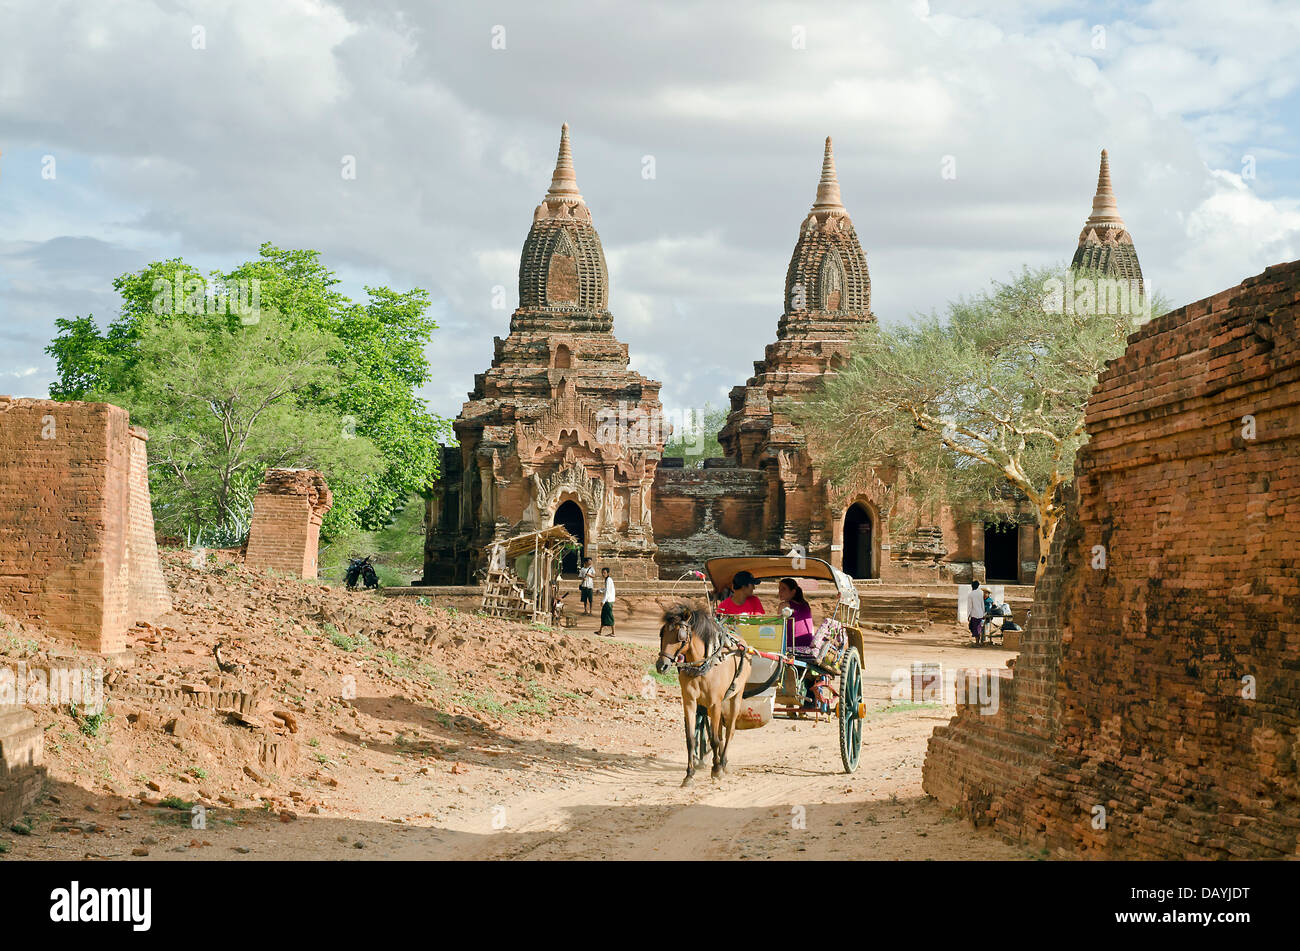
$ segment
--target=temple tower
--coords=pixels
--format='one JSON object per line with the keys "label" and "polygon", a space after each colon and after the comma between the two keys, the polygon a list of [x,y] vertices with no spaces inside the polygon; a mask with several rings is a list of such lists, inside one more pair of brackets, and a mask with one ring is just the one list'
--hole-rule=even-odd
{"label": "temple tower", "polygon": [[536,209],[520,258],[518,307],[511,317],[508,337],[494,339],[495,353],[490,369],[475,376],[475,385],[453,426],[460,445],[444,451],[442,475],[429,504],[424,577],[425,583],[472,584],[492,542],[525,531],[563,523],[584,544],[584,553],[617,578],[656,578],[651,510],[652,483],[662,452],[660,385],[629,369],[628,347],[615,338],[608,303],[608,271],[600,239],[578,187],[567,125],[562,126],[559,150],[550,188]]}
{"label": "temple tower", "polygon": [[[769,494],[765,517],[767,550],[789,551],[799,546],[807,553],[842,565],[847,554],[853,572],[862,577],[878,576],[888,489],[875,478],[870,485],[839,487],[829,484],[810,452],[803,431],[791,417],[789,403],[812,393],[824,377],[846,363],[854,338],[875,319],[870,309],[870,280],[865,254],[841,197],[831,139],[827,137],[815,202],[803,222],[787,270],[783,311],[778,322],[776,338],[746,384],[731,391],[731,410],[718,442],[739,468],[757,468],[767,473]],[[843,538],[846,523],[852,536],[846,544]]]}
{"label": "temple tower", "polygon": [[1084,268],[1098,271],[1108,277],[1128,281],[1136,281],[1139,292],[1144,294],[1143,275],[1132,239],[1118,210],[1116,198],[1112,187],[1108,153],[1104,148],[1101,153],[1097,187],[1090,215],[1083,226],[1071,264],[1071,268]]}

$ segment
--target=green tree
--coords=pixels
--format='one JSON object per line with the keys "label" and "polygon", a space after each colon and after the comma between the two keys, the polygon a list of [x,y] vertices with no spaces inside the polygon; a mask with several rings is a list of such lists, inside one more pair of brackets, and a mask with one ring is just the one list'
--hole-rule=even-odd
{"label": "green tree", "polygon": [[[253,495],[268,467],[304,467],[322,470],[331,482],[344,485],[364,479],[381,467],[383,459],[367,439],[349,436],[333,407],[312,405],[298,397],[336,382],[341,373],[330,361],[331,335],[264,309],[257,324],[213,331],[179,322],[143,321],[137,328],[136,363],[130,390],[102,393],[104,400],[129,407],[133,419],[150,430],[151,492],[160,529],[231,544],[246,530]],[[355,513],[344,513],[343,525],[355,520]]]}
{"label": "green tree", "polygon": [[[176,324],[208,336],[218,352],[228,343],[222,335],[238,334],[241,327],[255,326],[259,314],[277,314],[293,330],[321,333],[325,358],[337,373],[315,377],[275,403],[287,412],[334,413],[339,432],[362,438],[378,452],[379,465],[349,469],[346,478],[327,472],[336,502],[323,527],[327,534],[347,528],[375,529],[387,523],[413,493],[424,493],[439,471],[439,442],[451,434],[449,421],[430,414],[416,393],[430,378],[424,349],[437,325],[428,315],[428,294],[420,288],[401,293],[385,287],[366,287],[367,301],[355,303],[337,290],[338,280],[312,250],[284,250],[265,243],[256,259],[229,271],[203,274],[179,258],[155,262],[137,272],[122,275],[112,284],[122,299],[120,312],[101,335],[92,317],[59,318],[59,333],[47,350],[55,359],[59,378],[50,391],[55,399],[107,399],[107,393],[138,417],[134,401],[153,398],[142,387],[144,337]],[[271,422],[291,422],[274,414],[259,417],[259,430]],[[275,436],[292,446],[295,432]]]}
{"label": "green tree", "polygon": [[998,516],[1018,492],[1034,506],[1041,554],[1036,574],[1040,578],[1062,508],[1059,488],[1072,478],[1075,453],[1085,440],[1084,408],[1099,372],[1125,349],[1126,339],[1157,305],[1094,273],[1029,268],[986,293],[950,304],[945,320],[934,314],[891,329],[873,323],[858,341],[847,365],[827,382],[820,395],[795,409],[834,477],[861,475],[871,468],[898,467],[907,492],[922,506],[943,502],[961,511]]}
{"label": "green tree", "polygon": [[663,455],[667,457],[684,457],[684,467],[691,468],[698,467],[704,459],[720,457],[724,454],[716,436],[726,423],[727,411],[707,402],[702,410],[688,410],[679,432],[674,432],[664,446]]}

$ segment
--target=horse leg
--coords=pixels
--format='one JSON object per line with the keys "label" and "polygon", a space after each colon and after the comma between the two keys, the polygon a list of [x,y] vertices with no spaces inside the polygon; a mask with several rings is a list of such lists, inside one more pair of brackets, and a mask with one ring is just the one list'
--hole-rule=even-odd
{"label": "horse leg", "polygon": [[697,742],[696,753],[696,767],[703,765],[704,760],[711,748],[711,739],[707,730],[701,734],[700,726],[708,721],[708,712],[706,708],[697,704],[696,709],[696,736],[698,741],[702,734],[703,742]]}
{"label": "horse leg", "polygon": [[735,732],[735,724],[738,718],[741,700],[738,696],[731,701],[726,711],[725,728],[725,737],[723,741],[720,765],[724,774],[727,766],[727,754],[730,742]]}
{"label": "horse leg", "polygon": [[725,734],[722,739],[722,745],[718,769],[721,774],[725,774],[727,765],[727,755],[731,738],[734,736],[735,726],[743,700],[743,686],[748,678],[749,665],[746,659],[742,657],[736,677],[738,685],[736,693],[730,700],[724,703],[721,713],[725,714]]}
{"label": "horse leg", "polygon": [[692,783],[696,765],[695,733],[696,723],[696,717],[695,713],[696,707],[694,700],[688,700],[683,697],[687,753],[687,772],[681,786],[686,786]]}
{"label": "horse leg", "polygon": [[724,748],[722,736],[722,723],[725,704],[719,703],[710,709],[710,731],[713,750],[713,765],[711,773],[713,778],[717,778],[725,773],[722,761]]}

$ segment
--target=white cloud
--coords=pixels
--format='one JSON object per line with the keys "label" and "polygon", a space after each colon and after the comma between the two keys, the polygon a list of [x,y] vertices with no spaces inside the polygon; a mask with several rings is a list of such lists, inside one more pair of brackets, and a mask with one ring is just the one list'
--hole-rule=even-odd
{"label": "white cloud", "polygon": [[[1150,281],[1178,304],[1222,289],[1300,250],[1294,146],[1300,11],[1284,4],[1160,0],[1082,17],[1070,3],[755,4],[740,18],[733,10],[680,2],[617,9],[571,0],[501,3],[488,18],[470,6],[359,2],[234,3],[198,14],[141,2],[107,5],[8,3],[0,27],[0,237],[0,374],[21,372],[30,396],[44,391],[53,363],[42,353],[59,315],[115,312],[111,278],[162,256],[184,255],[205,269],[254,256],[260,242],[319,249],[354,293],[364,281],[430,288],[441,327],[429,352],[436,376],[427,393],[437,411],[455,414],[516,305],[518,253],[549,178],[560,121],[571,123],[578,176],[608,252],[616,330],[639,369],[662,381],[671,406],[720,405],[774,336],[788,256],[816,188],[823,135],[833,134],[843,194],[869,257],[875,311],[886,321],[929,310],[1028,264],[1067,260],[1090,204],[1099,148],[1110,147],[1119,201]],[[41,181],[37,159],[48,152],[59,156],[59,181]],[[507,50],[490,48],[491,23],[507,25]],[[958,179],[940,179],[940,158],[956,156]],[[1241,181],[1243,155],[1256,156],[1259,178]],[[356,181],[340,177],[342,156],[356,157]],[[805,26],[807,49],[791,48],[791,27]],[[655,155],[657,177],[642,179],[641,157]],[[193,26],[206,28],[206,50],[191,48]],[[492,289],[505,287],[506,309],[492,309]]]}

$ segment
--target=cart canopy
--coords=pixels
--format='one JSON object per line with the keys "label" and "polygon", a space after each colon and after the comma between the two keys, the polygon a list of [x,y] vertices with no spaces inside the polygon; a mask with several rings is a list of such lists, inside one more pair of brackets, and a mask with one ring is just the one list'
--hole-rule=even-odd
{"label": "cart canopy", "polygon": [[759,581],[778,579],[788,577],[829,581],[835,584],[841,603],[856,609],[859,605],[859,596],[852,580],[844,573],[823,560],[809,557],[800,558],[801,568],[794,568],[795,560],[793,556],[783,555],[714,558],[705,563],[705,571],[716,595],[729,588],[735,575],[742,570],[750,572]]}

